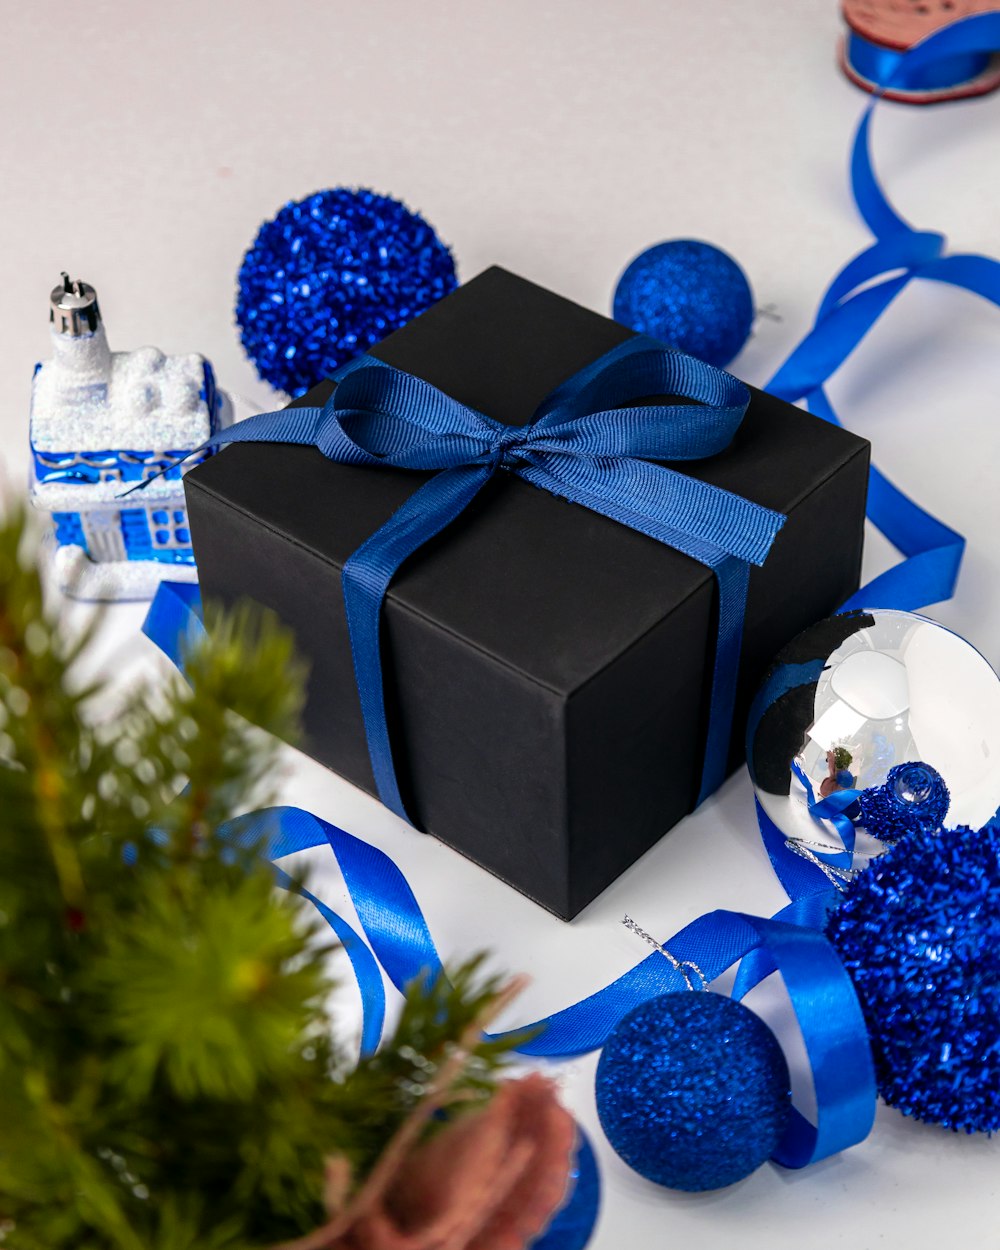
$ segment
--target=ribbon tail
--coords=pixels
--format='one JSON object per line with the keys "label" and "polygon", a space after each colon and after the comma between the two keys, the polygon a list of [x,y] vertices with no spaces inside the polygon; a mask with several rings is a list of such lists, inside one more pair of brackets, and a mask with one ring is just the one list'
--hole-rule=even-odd
{"label": "ribbon tail", "polygon": [[[381,1037],[385,1015],[385,990],[378,964],[369,947],[354,927],[283,869],[272,863],[276,884],[284,890],[297,894],[311,904],[336,935],[350,961],[360,995],[363,1013],[360,1052],[363,1057],[374,1054]],[[307,814],[296,809],[273,808],[251,812],[225,823],[220,829],[220,835],[242,845],[262,845],[264,854],[270,861],[323,844],[322,830],[312,828]],[[311,824],[318,825],[314,817]]]}
{"label": "ribbon tail", "polygon": [[230,443],[251,441],[287,443],[302,445],[314,445],[323,409],[318,407],[291,407],[274,412],[254,414],[216,433],[198,447],[193,449],[155,474],[137,483],[116,497],[124,498],[140,490],[199,453],[219,448]]}
{"label": "ribbon tail", "polygon": [[354,667],[367,743],[377,792],[382,802],[400,817],[411,823],[404,807],[395,770],[387,722],[380,650],[381,609],[389,582],[404,560],[446,527],[466,508],[491,475],[491,465],[470,465],[443,470],[412,495],[387,521],[348,558],[342,571],[342,584]]}
{"label": "ribbon tail", "polygon": [[[273,868],[276,883],[280,888],[297,893],[311,903],[338,937],[351,963],[360,994],[363,1014],[361,1044],[362,1057],[374,1053],[381,1037],[385,1013],[385,992],[379,967],[369,948],[351,925],[276,864]],[[183,583],[161,582],[142,626],[142,631],[183,674],[184,654],[190,646],[205,636],[200,595],[197,585]],[[322,844],[326,839],[318,821],[306,813],[290,809],[265,809],[238,817],[220,827],[220,836],[243,845],[263,844],[265,857],[272,860]]]}
{"label": "ribbon tail", "polygon": [[[817,1127],[796,1112],[792,1130],[774,1158],[786,1166],[798,1167],[863,1140],[871,1126],[876,1102],[866,1028],[849,977],[821,930],[834,894],[823,888],[781,912],[774,922],[723,910],[703,915],[664,943],[676,960],[694,962],[709,982],[743,959],[734,996],[739,998],[775,969],[783,976],[806,1044],[817,1097]],[[400,992],[421,974],[444,975],[441,959],[415,895],[395,862],[378,848],[301,809],[285,807],[258,813],[244,820],[263,822],[273,832],[267,853],[276,856],[330,843],[360,922],[379,964]],[[624,1015],[643,1002],[671,991],[689,991],[684,975],[656,951],[607,986],[572,1006],[507,1034],[487,1035],[511,1040],[527,1032],[536,1034],[514,1047],[520,1054],[541,1058],[566,1058],[600,1048]]]}
{"label": "ribbon tail", "polygon": [[184,673],[184,656],[190,646],[205,636],[200,590],[196,584],[162,581],[158,587],[141,627],[143,634],[157,646],[182,674]]}

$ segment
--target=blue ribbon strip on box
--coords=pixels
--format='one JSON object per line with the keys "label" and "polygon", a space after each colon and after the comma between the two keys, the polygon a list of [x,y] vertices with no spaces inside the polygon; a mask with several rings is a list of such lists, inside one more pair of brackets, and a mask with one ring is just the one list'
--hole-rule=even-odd
{"label": "blue ribbon strip on box", "polygon": [[[750,564],[762,565],[785,518],[782,514],[652,461],[693,461],[718,454],[731,443],[749,404],[749,389],[728,373],[640,335],[618,346],[571,377],[544,400],[526,427],[510,427],[458,402],[426,382],[369,356],[359,357],[335,373],[336,388],[324,407],[302,407],[255,415],[215,435],[206,447],[246,441],[311,445],[339,463],[436,472],[344,564],[342,583],[356,679],[377,792],[385,806],[409,821],[398,786],[386,718],[379,643],[382,604],[391,579],[404,560],[458,518],[496,471],[507,470],[536,486],[599,513],[686,554],[712,570],[719,588],[719,619],[699,803],[720,785],[726,772]],[[679,395],[692,402],[643,405],[640,401],[656,395]]]}

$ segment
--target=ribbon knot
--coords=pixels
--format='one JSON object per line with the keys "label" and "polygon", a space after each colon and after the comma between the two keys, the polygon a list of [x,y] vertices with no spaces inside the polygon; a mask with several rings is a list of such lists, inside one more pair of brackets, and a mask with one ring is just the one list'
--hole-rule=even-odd
{"label": "ribbon knot", "polygon": [[[301,407],[253,416],[215,435],[208,445],[253,441],[307,444],[340,463],[435,472],[344,564],[342,583],[354,665],[374,779],[382,802],[408,820],[399,790],[387,728],[379,644],[381,607],[392,576],[407,557],[455,520],[500,466],[539,488],[583,506],[688,555],[713,570],[719,588],[719,621],[700,803],[725,777],[750,563],[762,564],[785,517],[667,466],[663,461],[691,461],[718,454],[728,446],[750,402],[747,387],[723,371],[638,335],[584,368],[547,396],[526,426],[510,427],[462,403],[423,380],[366,355],[357,358],[335,374],[336,388],[324,407]],[[679,396],[679,402],[654,402],[656,396]]]}
{"label": "ribbon knot", "polygon": [[500,466],[506,468],[513,468],[525,458],[523,453],[531,441],[533,432],[531,428],[506,427],[497,439],[495,462]]}

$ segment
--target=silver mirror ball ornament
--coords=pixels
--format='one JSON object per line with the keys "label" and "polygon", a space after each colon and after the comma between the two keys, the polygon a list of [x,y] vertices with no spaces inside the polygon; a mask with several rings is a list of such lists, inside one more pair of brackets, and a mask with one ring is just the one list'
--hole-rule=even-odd
{"label": "silver mirror ball ornament", "polygon": [[[834,616],[807,629],[780,653],[764,681],[751,712],[747,745],[748,766],[758,799],[769,817],[788,840],[821,854],[845,849],[835,821],[825,814],[841,797],[885,786],[891,770],[896,769],[890,783],[906,785],[916,774],[897,766],[920,762],[941,775],[948,795],[943,825],[981,827],[1000,809],[1000,678],[983,656],[965,639],[931,620],[904,611],[876,610]],[[857,853],[870,856],[883,848],[863,827],[863,803],[845,808],[844,813],[858,832]],[[900,792],[903,803],[921,797]]]}

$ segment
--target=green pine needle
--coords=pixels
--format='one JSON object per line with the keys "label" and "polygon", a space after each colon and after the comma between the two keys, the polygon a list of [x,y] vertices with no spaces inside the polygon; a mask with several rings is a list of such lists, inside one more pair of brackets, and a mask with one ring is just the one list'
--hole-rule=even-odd
{"label": "green pine needle", "polygon": [[[419,1098],[425,1081],[497,991],[475,960],[453,976],[411,986],[397,1029],[379,1053],[352,1070],[328,1013],[327,934],[299,897],[275,891],[270,867],[253,848],[237,848],[219,836],[220,824],[276,794],[282,750],[274,736],[294,740],[305,677],[289,636],[272,617],[248,606],[208,613],[209,639],[188,649],[185,681],[133,693],[108,721],[93,721],[105,691],[73,683],[72,667],[87,654],[96,625],[74,641],[44,612],[40,583],[26,546],[24,516],[16,510],[0,525],[0,1247],[20,1250],[251,1250],[301,1235],[323,1221],[324,1162],[335,1153],[348,1157],[358,1185]],[[488,1097],[510,1042],[479,1046],[452,1093],[464,1105]]]}

